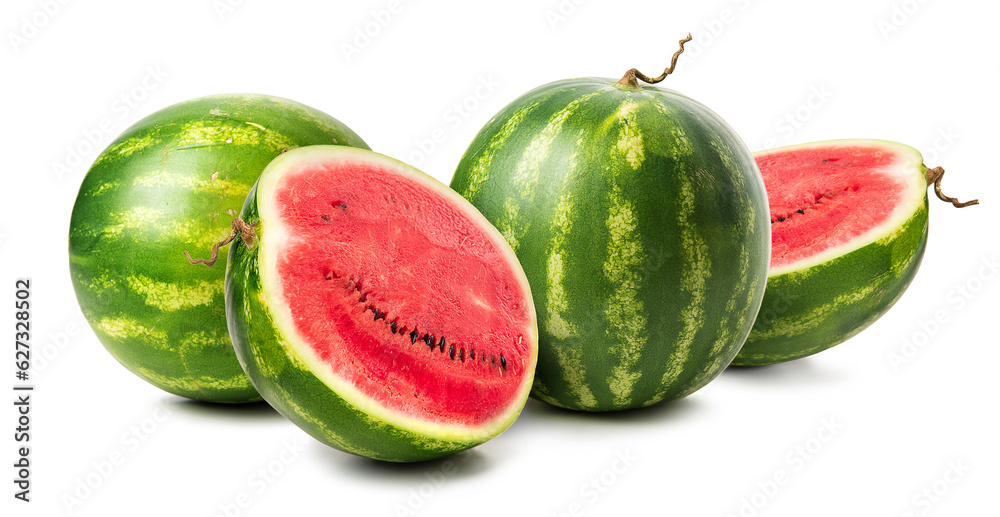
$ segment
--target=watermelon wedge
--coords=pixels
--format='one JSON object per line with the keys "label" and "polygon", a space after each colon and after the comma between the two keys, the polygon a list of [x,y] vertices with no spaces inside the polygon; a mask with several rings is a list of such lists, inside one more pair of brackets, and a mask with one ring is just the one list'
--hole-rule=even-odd
{"label": "watermelon wedge", "polygon": [[526,278],[505,239],[465,200],[441,183],[407,165],[372,152],[335,146],[312,146],[289,151],[270,163],[249,195],[239,218],[253,229],[230,248],[226,279],[227,315],[236,352],[253,385],[271,405],[318,440],[344,451],[380,460],[413,461],[435,458],[482,443],[504,431],[518,416],[531,388],[537,355],[535,314]]}
{"label": "watermelon wedge", "polygon": [[778,363],[811,355],[839,344],[872,324],[898,300],[914,277],[926,247],[928,223],[928,184],[934,184],[938,196],[959,206],[976,203],[958,203],[940,193],[941,168],[927,169],[918,150],[902,144],[877,140],[835,140],[779,148],[754,153],[768,193],[772,235],[771,261],[763,302],[747,340],[732,365],[760,365]]}

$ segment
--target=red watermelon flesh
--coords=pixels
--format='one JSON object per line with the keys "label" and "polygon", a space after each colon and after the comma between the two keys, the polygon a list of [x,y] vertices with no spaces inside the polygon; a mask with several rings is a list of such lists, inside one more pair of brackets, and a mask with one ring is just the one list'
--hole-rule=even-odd
{"label": "red watermelon flesh", "polygon": [[909,154],[890,152],[886,146],[859,143],[852,145],[824,145],[811,148],[796,147],[787,151],[777,150],[756,155],[756,159],[766,186],[771,216],[772,240],[771,270],[780,269],[846,245],[856,246],[859,238],[890,221],[912,189],[912,179],[904,175],[910,171],[904,166],[913,159]]}
{"label": "red watermelon flesh", "polygon": [[274,263],[281,290],[298,335],[335,376],[386,409],[415,419],[463,427],[478,427],[504,415],[530,382],[533,364],[532,338],[525,329],[533,328],[531,301],[519,270],[496,237],[483,231],[481,218],[470,218],[465,209],[435,191],[447,187],[427,185],[368,160],[327,162],[307,160],[281,176],[272,191],[276,215],[285,234]]}

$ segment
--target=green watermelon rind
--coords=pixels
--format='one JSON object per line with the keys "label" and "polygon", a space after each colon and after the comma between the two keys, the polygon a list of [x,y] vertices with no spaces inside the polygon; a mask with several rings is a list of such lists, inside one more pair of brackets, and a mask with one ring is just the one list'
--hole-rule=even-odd
{"label": "green watermelon rind", "polygon": [[82,183],[70,222],[68,247],[71,278],[82,312],[103,345],[115,359],[139,377],[168,392],[195,400],[236,403],[261,400],[241,369],[229,338],[224,306],[224,253],[213,268],[189,264],[182,251],[201,256],[229,233],[231,218],[236,215],[261,171],[277,154],[302,145],[334,143],[368,148],[364,141],[340,121],[308,106],[282,98],[255,94],[228,94],[203,97],[176,104],[152,114],[127,129],[98,156]]}
{"label": "green watermelon rind", "polygon": [[826,146],[877,145],[898,153],[905,158],[898,166],[909,186],[891,219],[848,243],[827,251],[819,257],[811,257],[772,271],[768,279],[762,304],[752,331],[732,366],[753,366],[774,364],[806,357],[840,344],[868,327],[889,310],[902,295],[915,276],[926,247],[928,228],[927,186],[924,175],[926,169],[917,150],[899,143],[879,140],[833,140],[767,150],[756,154]]}
{"label": "green watermelon rind", "polygon": [[[226,282],[227,310],[231,336],[241,364],[258,391],[278,411],[319,441],[346,452],[379,460],[401,462],[421,461],[445,456],[480,444],[500,434],[516,420],[527,398],[537,357],[537,349],[532,347],[533,354],[526,362],[528,368],[522,389],[504,414],[479,428],[472,429],[443,425],[404,416],[380,406],[334,375],[309,346],[298,337],[273,269],[278,249],[271,244],[285,230],[272,226],[275,211],[262,193],[272,188],[286,162],[295,163],[315,156],[324,159],[330,156],[329,146],[315,146],[278,157],[265,171],[247,199],[240,217],[249,224],[255,224],[259,243],[252,251],[238,238],[230,248]],[[376,156],[380,166],[388,166],[429,187],[480,217],[467,202],[445,186],[419,171],[400,162],[368,152],[337,148],[339,156],[368,160]],[[497,244],[517,264],[513,254],[498,235]],[[532,342],[537,342],[536,323],[531,319]],[[522,278],[526,293],[528,283]]]}
{"label": "green watermelon rind", "polygon": [[603,411],[636,408],[684,397],[706,385],[728,365],[749,332],[763,295],[770,248],[770,229],[764,185],[752,156],[736,133],[709,108],[675,91],[649,86],[622,90],[612,79],[586,78],[558,81],[532,90],[501,110],[476,136],[458,165],[451,186],[472,202],[501,232],[516,251],[531,284],[539,321],[540,356],[532,396],[549,404],[581,411]]}

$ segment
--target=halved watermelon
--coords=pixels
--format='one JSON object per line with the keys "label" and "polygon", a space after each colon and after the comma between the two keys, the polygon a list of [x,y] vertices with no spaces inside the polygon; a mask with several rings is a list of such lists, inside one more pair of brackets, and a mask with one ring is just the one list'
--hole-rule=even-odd
{"label": "halved watermelon", "polygon": [[513,253],[500,234],[470,204],[443,184],[407,165],[372,152],[335,146],[309,146],[285,153],[269,164],[247,199],[240,218],[254,228],[250,246],[238,239],[230,249],[226,280],[227,314],[236,353],[255,387],[272,406],[316,438],[341,450],[381,460],[412,461],[434,458],[479,444],[503,432],[519,414],[531,387],[537,355],[537,329],[528,283]]}
{"label": "halved watermelon", "polygon": [[754,153],[767,190],[771,215],[772,249],[769,274],[762,305],[752,330],[732,365],[758,365],[778,363],[811,355],[840,343],[869,326],[894,304],[914,277],[926,246],[928,213],[927,187],[940,178],[941,169],[927,170],[918,151],[906,145],[880,140],[833,140],[785,147]]}

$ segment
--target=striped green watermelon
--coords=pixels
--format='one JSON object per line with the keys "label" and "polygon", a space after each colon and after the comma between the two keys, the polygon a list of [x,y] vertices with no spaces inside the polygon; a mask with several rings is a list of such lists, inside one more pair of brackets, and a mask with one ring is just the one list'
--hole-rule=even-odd
{"label": "striped green watermelon", "polygon": [[927,186],[940,181],[941,169],[927,169],[918,151],[902,144],[877,140],[837,140],[791,146],[755,153],[769,196],[773,245],[770,269],[762,307],[746,342],[732,364],[737,365],[765,365],[809,356],[840,343],[872,324],[898,300],[915,275],[925,249],[928,226]]}
{"label": "striped green watermelon", "polygon": [[239,217],[253,228],[250,240],[236,239],[230,249],[226,281],[227,309],[231,335],[238,355],[253,384],[272,406],[320,441],[347,452],[387,461],[416,461],[434,458],[477,445],[503,432],[520,413],[530,390],[537,355],[535,315],[526,279],[514,255],[497,231],[466,201],[441,183],[406,165],[373,152],[334,146],[312,146],[285,153],[266,167]]}
{"label": "striped green watermelon", "polygon": [[82,311],[100,341],[120,363],[148,382],[176,395],[213,402],[243,402],[261,399],[241,369],[228,336],[224,305],[224,267],[208,268],[189,265],[182,251],[205,250],[224,236],[260,172],[277,154],[302,145],[333,143],[367,148],[355,133],[335,119],[319,111],[285,99],[259,95],[222,95],[199,98],[171,106],[147,117],[130,127],[96,159],[83,181],[71,217],[69,235],[70,274]]}
{"label": "striped green watermelon", "polygon": [[530,91],[503,109],[478,133],[458,165],[451,186],[470,201],[500,230],[519,258],[530,283],[539,320],[539,359],[532,396],[550,404],[577,410],[600,411],[640,407],[685,396],[707,384],[730,363],[750,330],[765,287],[770,237],[765,189],[752,156],[736,133],[709,108],[675,91],[635,83],[634,69],[622,80],[587,78],[558,81]]}

